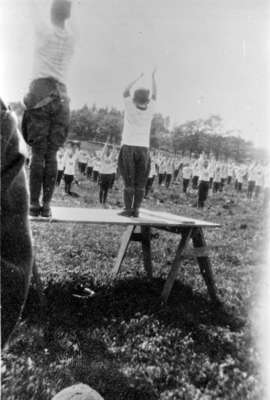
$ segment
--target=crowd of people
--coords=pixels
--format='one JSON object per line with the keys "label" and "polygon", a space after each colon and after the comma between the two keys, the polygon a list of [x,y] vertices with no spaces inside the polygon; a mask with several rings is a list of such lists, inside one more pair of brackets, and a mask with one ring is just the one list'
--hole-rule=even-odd
{"label": "crowd of people", "polygon": [[[266,163],[256,162],[238,163],[232,160],[216,160],[213,155],[208,156],[204,153],[198,155],[184,156],[174,155],[167,152],[152,150],[150,154],[150,166],[144,196],[146,200],[155,187],[156,191],[163,187],[168,190],[175,183],[182,185],[180,191],[186,195],[197,193],[197,207],[203,208],[210,192],[213,195],[222,192],[226,186],[230,188],[232,192],[241,193],[248,199],[256,201],[260,198],[265,209],[269,201],[270,191],[270,180],[269,167]],[[56,186],[60,186],[62,181],[65,194],[73,196],[74,192],[70,189],[73,183],[78,184],[83,176],[88,181],[96,184],[99,188],[99,203],[106,208],[109,191],[113,188],[115,180],[119,178],[120,173],[118,168],[119,148],[107,142],[101,150],[91,150],[91,144],[82,146],[76,141],[68,141],[65,145],[57,151],[57,173]]]}

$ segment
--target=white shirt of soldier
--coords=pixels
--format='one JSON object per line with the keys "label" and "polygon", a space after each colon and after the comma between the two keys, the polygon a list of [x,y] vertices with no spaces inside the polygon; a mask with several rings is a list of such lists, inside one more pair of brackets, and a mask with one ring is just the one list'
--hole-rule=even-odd
{"label": "white shirt of soldier", "polygon": [[256,181],[257,171],[255,167],[252,167],[248,172],[248,181],[254,181],[254,182]]}
{"label": "white shirt of soldier", "polygon": [[87,151],[83,150],[82,149],[79,153],[78,157],[78,161],[81,163],[85,163],[86,164],[88,159],[88,155],[89,156]]}
{"label": "white shirt of soldier", "polygon": [[151,163],[151,167],[149,175],[149,177],[152,177],[156,175],[156,165],[154,160],[152,160]]}
{"label": "white shirt of soldier", "polygon": [[166,165],[166,172],[169,176],[169,174],[172,175],[173,173],[173,171],[174,169],[172,160],[168,160],[167,164]]}
{"label": "white shirt of soldier", "polygon": [[200,170],[199,175],[199,180],[202,181],[209,181],[210,178],[209,173],[208,167],[206,168],[204,167]]}
{"label": "white shirt of soldier", "polygon": [[213,178],[213,182],[215,182],[220,183],[221,181],[221,173],[220,168],[216,168],[214,172]]}
{"label": "white shirt of soldier", "polygon": [[46,10],[45,9],[44,2],[35,0],[33,0],[33,20],[35,24],[35,41],[34,54],[33,79],[52,77],[60,82],[66,84],[68,69],[74,50],[74,36],[71,30],[67,28],[62,29],[53,25],[49,19],[49,15],[46,19],[43,16]]}
{"label": "white shirt of soldier", "polygon": [[100,167],[100,161],[97,159],[94,160],[93,169],[95,171],[99,171]]}
{"label": "white shirt of soldier", "polygon": [[256,181],[256,186],[258,186],[262,187],[264,184],[264,177],[263,170],[260,168],[258,168],[256,172],[255,183]]}
{"label": "white shirt of soldier", "polygon": [[122,145],[136,146],[143,147],[149,147],[150,141],[150,131],[152,119],[155,111],[155,101],[151,100],[148,105],[146,110],[141,110],[137,108],[133,102],[132,98],[129,96],[124,99],[125,108],[124,125],[122,137]]}
{"label": "white shirt of soldier", "polygon": [[208,171],[209,169],[209,174],[210,178],[213,178],[215,169],[215,165],[213,161],[212,160],[209,164]]}
{"label": "white shirt of soldier", "polygon": [[192,168],[188,166],[187,166],[183,168],[183,179],[190,179],[192,175]]}
{"label": "white shirt of soldier", "polygon": [[64,153],[59,151],[57,153],[57,168],[59,171],[63,171],[64,167]]}
{"label": "white shirt of soldier", "polygon": [[226,179],[228,176],[228,169],[226,164],[223,164],[221,168],[221,177],[222,179]]}
{"label": "white shirt of soldier", "polygon": [[64,159],[64,165],[65,171],[64,169],[64,174],[69,175],[75,175],[76,164],[77,158],[76,154],[70,154],[66,153]]}
{"label": "white shirt of soldier", "polygon": [[108,156],[104,155],[101,159],[99,171],[100,174],[113,174],[114,172],[114,162],[111,155]]}
{"label": "white shirt of soldier", "polygon": [[93,163],[94,163],[93,157],[89,156],[87,159],[87,166],[89,167],[93,167]]}
{"label": "white shirt of soldier", "polygon": [[193,176],[199,176],[200,172],[200,168],[201,170],[202,166],[200,166],[200,164],[199,160],[195,160],[197,161],[194,161],[193,168]]}
{"label": "white shirt of soldier", "polygon": [[159,173],[162,174],[166,173],[166,161],[164,160],[162,160],[159,165]]}
{"label": "white shirt of soldier", "polygon": [[239,183],[243,183],[243,179],[246,171],[245,170],[244,168],[240,167],[238,167],[236,171],[236,178]]}

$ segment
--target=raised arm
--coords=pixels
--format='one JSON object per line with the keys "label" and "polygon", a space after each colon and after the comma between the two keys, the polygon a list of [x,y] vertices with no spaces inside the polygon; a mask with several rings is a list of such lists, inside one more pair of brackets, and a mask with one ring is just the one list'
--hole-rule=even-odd
{"label": "raised arm", "polygon": [[139,82],[139,78],[140,79],[145,75],[142,73],[138,76],[140,77],[138,77],[127,86],[124,91],[123,94],[124,97],[129,97],[130,95],[130,91],[133,86],[137,83],[138,80]]}
{"label": "raised arm", "polygon": [[157,92],[156,77],[156,67],[153,71],[152,76],[152,100],[156,100],[157,96]]}
{"label": "raised arm", "polygon": [[107,139],[102,151],[100,158],[103,158],[108,147],[109,141],[109,137],[107,137]]}

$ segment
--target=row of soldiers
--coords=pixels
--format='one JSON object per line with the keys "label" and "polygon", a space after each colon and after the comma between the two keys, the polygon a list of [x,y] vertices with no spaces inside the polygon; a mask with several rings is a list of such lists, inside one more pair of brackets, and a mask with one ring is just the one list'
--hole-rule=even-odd
{"label": "row of soldiers", "polygon": [[[237,192],[246,192],[249,199],[257,199],[263,192],[267,202],[269,195],[269,166],[254,162],[250,164],[238,163],[234,161],[217,160],[212,156],[208,157],[203,152],[198,158],[194,155],[181,157],[163,153],[156,151],[151,151],[151,163],[149,166],[149,174],[145,190],[145,195],[146,199],[153,186],[155,181],[158,188],[162,186],[169,188],[173,182],[182,182],[182,192],[187,194],[191,191],[198,191],[198,206],[203,207],[209,191],[211,189],[213,193],[222,192],[225,185],[232,185]],[[100,184],[100,203],[105,205],[109,189],[111,189],[117,176],[117,170],[118,150],[115,146],[109,145],[107,142],[102,150],[94,151],[90,152],[84,148],[81,149],[77,143],[68,142],[65,148],[60,148],[57,155],[58,167],[57,185],[59,185],[63,176],[65,183],[65,191],[70,194],[70,189],[72,182],[76,181],[76,164],[81,175],[85,175],[88,179]]]}

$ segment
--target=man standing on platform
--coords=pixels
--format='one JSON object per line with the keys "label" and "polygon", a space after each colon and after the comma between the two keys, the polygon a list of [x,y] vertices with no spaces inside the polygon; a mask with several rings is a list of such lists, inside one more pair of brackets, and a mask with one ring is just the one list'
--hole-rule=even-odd
{"label": "man standing on platform", "polygon": [[[69,120],[69,101],[66,88],[66,77],[68,69],[74,50],[74,35],[66,25],[66,21],[71,17],[71,1],[65,0],[52,0],[50,22],[39,16],[45,11],[40,9],[41,0],[32,0],[32,7],[35,13],[33,17],[35,24],[35,43],[33,77],[28,94],[24,98],[26,109],[23,119],[22,126],[23,134],[27,142],[32,148],[32,159],[30,169],[30,215],[48,217],[52,216],[50,205],[53,195],[57,173],[57,162],[56,155],[58,150],[64,143],[68,134]],[[43,188],[42,208],[40,204],[40,195]]]}
{"label": "man standing on platform", "polygon": [[120,173],[124,181],[124,202],[125,208],[121,215],[131,217],[139,217],[139,209],[143,200],[145,192],[145,188],[150,170],[150,156],[149,152],[150,138],[150,132],[151,124],[154,113],[157,93],[155,76],[156,70],[152,72],[152,96],[150,99],[150,91],[144,88],[136,89],[131,99],[130,90],[134,85],[143,75],[142,73],[137,79],[127,86],[123,94],[125,105],[125,111],[124,126],[121,147],[118,164]]}

